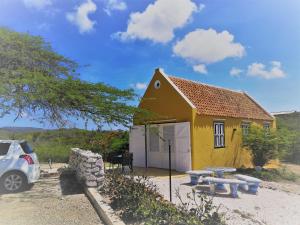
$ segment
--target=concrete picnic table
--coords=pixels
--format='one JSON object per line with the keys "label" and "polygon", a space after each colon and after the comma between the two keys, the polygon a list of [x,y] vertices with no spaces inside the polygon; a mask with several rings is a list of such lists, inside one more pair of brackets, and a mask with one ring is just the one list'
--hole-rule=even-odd
{"label": "concrete picnic table", "polygon": [[[214,172],[217,178],[224,178],[224,173],[229,173],[236,172],[236,168],[228,167],[207,167],[209,168],[205,168],[205,170],[212,171]],[[225,186],[221,183],[218,183],[216,187],[217,189],[221,190],[225,190]]]}
{"label": "concrete picnic table", "polygon": [[185,172],[190,175],[191,184],[194,185],[198,184],[199,178],[205,176],[211,175],[215,172],[212,171],[204,170],[192,170]]}
{"label": "concrete picnic table", "polygon": [[229,179],[221,178],[211,177],[207,177],[203,179],[210,184],[210,190],[211,194],[215,194],[215,190],[218,184],[223,184],[221,185],[228,184],[229,184],[230,188],[230,193],[233,198],[237,198],[238,196],[238,192],[237,192],[239,184],[240,185],[246,185],[247,183],[248,182],[236,179]]}
{"label": "concrete picnic table", "polygon": [[240,185],[240,189],[241,187],[244,191],[248,191],[248,192],[253,194],[257,194],[258,189],[259,185],[259,184],[263,181],[257,178],[245,175],[239,174],[235,174],[234,177],[240,180],[247,182],[248,183],[244,185]]}

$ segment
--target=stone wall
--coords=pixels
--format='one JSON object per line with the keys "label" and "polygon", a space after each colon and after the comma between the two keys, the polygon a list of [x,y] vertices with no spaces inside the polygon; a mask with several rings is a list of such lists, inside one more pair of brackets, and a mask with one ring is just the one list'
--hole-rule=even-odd
{"label": "stone wall", "polygon": [[104,177],[104,164],[101,155],[90,151],[84,150],[77,148],[72,148],[70,153],[69,164],[70,168],[74,170],[76,172],[76,176],[79,182],[83,183],[84,184],[89,187],[96,187],[100,185],[101,184]]}

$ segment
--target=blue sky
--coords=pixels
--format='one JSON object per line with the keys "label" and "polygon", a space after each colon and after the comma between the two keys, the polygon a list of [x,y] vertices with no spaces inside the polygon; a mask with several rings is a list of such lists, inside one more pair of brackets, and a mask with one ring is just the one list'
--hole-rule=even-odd
{"label": "blue sky", "polygon": [[[43,36],[53,47],[58,52],[77,61],[81,65],[90,65],[81,69],[81,78],[93,82],[103,82],[121,88],[134,88],[138,94],[142,95],[145,87],[150,80],[155,68],[160,67],[168,74],[172,74],[201,82],[247,92],[266,108],[269,112],[293,110],[300,110],[300,8],[300,2],[296,0],[245,0],[241,1],[227,0],[113,0],[0,0],[0,26],[5,26],[14,30]],[[0,120],[0,126],[43,126],[26,118],[13,122],[13,115]],[[77,127],[82,127],[82,122],[77,122]]]}

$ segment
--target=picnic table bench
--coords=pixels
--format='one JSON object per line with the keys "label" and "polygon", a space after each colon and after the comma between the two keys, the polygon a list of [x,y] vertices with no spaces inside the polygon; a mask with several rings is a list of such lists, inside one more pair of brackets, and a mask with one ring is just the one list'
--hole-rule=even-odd
{"label": "picnic table bench", "polygon": [[215,185],[222,184],[222,185],[227,184],[229,184],[230,188],[230,193],[233,198],[237,198],[238,196],[238,186],[241,185],[246,185],[247,183],[248,182],[236,179],[231,179],[219,178],[211,177],[207,177],[203,179],[208,182],[210,185],[210,190],[211,194],[215,194]]}
{"label": "picnic table bench", "polygon": [[190,182],[193,186],[194,185],[198,184],[199,179],[204,177],[205,176],[209,176],[213,174],[214,173],[213,171],[201,170],[193,170],[185,172],[190,175]]}
{"label": "picnic table bench", "polygon": [[[213,171],[216,177],[219,178],[224,178],[224,173],[232,173],[236,171],[236,168],[228,167],[207,167],[209,168],[205,168],[205,170]],[[225,184],[219,183],[216,185],[216,189],[220,190],[224,190],[226,189],[224,185]]]}
{"label": "picnic table bench", "polygon": [[250,176],[239,174],[237,174],[233,176],[239,180],[245,181],[247,183],[244,185],[240,185],[240,189],[241,188],[244,190],[250,192],[248,193],[256,194],[258,190],[259,185],[262,181],[262,180]]}

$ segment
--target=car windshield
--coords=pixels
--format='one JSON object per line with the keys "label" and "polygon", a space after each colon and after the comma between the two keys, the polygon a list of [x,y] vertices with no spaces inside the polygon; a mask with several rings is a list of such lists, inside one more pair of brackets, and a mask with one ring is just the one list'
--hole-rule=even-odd
{"label": "car windshield", "polygon": [[31,147],[26,143],[28,142],[23,142],[20,144],[24,152],[27,154],[33,153],[33,151]]}

